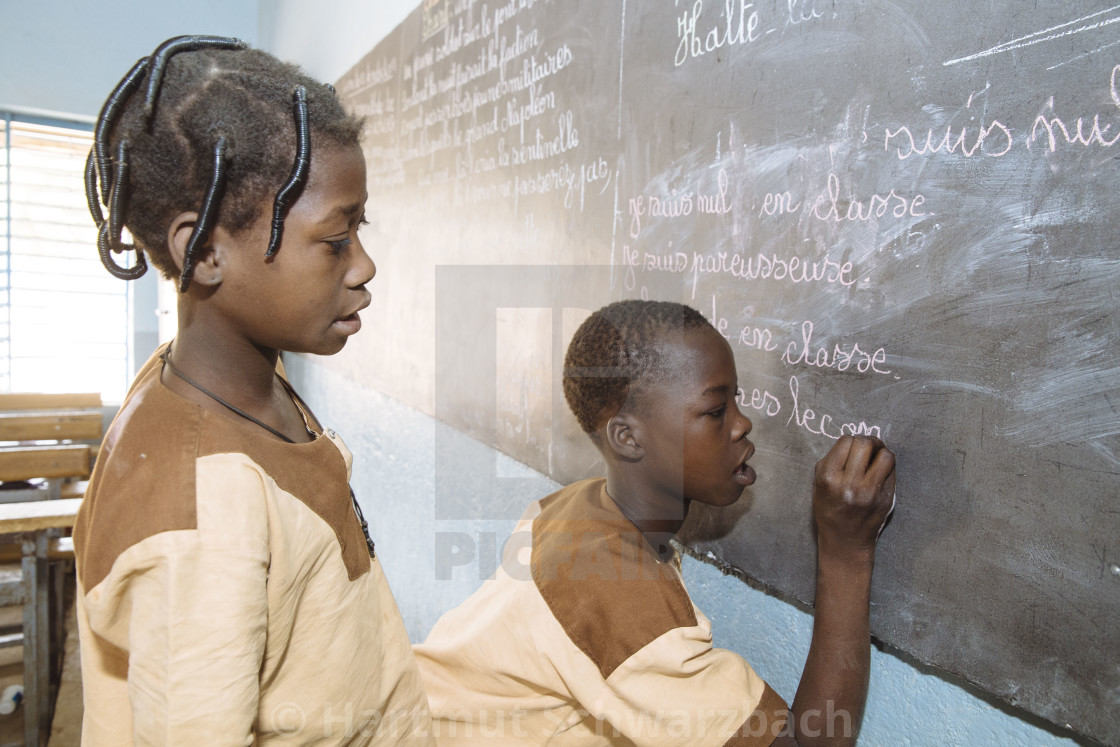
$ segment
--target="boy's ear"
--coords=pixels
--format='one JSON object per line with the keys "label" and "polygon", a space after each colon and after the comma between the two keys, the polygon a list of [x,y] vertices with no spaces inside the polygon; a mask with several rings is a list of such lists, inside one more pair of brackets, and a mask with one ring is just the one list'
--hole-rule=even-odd
{"label": "boy's ear", "polygon": [[614,454],[627,461],[640,461],[644,455],[644,450],[640,442],[638,423],[635,417],[630,413],[624,413],[620,412],[609,419],[605,428],[605,439],[608,446]]}
{"label": "boy's ear", "polygon": [[[198,220],[198,212],[188,211],[179,214],[171,222],[168,235],[168,245],[172,261],[181,273],[187,246]],[[201,255],[196,258],[191,281],[202,286],[217,286],[222,280],[221,254],[213,240],[213,233],[211,233],[211,240],[203,249]]]}

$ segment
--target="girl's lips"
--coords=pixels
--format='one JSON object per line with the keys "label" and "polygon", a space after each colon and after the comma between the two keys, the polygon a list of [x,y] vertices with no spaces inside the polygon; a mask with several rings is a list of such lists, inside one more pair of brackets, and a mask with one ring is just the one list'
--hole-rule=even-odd
{"label": "girl's lips", "polygon": [[338,326],[346,335],[352,335],[359,331],[361,327],[361,322],[359,317],[359,313],[370,305],[371,301],[371,296],[368,291],[363,290],[361,300],[358,306],[348,315],[335,320],[332,326]]}
{"label": "girl's lips", "polygon": [[334,321],[332,326],[338,327],[348,335],[354,334],[360,330],[361,326],[361,321],[356,311],[348,316]]}

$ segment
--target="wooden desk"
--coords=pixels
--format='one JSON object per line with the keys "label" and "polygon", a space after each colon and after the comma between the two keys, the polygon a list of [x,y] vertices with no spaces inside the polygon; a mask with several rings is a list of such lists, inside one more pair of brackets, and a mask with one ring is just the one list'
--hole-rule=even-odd
{"label": "wooden desk", "polygon": [[51,707],[51,685],[48,551],[51,535],[72,527],[82,500],[78,498],[0,504],[0,535],[19,541],[22,549],[22,571],[20,579],[0,584],[0,605],[23,605],[24,712],[25,746],[32,747],[44,744],[50,721]]}
{"label": "wooden desk", "polygon": [[[88,479],[102,433],[103,414],[101,396],[97,393],[0,393],[0,458],[0,482],[10,483],[5,490],[0,490],[0,545],[7,541],[7,552],[13,557],[18,553],[20,568],[0,576],[0,606],[22,605],[23,618],[24,700],[25,744],[30,747],[44,743],[52,709],[52,681],[59,669],[56,659],[62,648],[60,632],[63,567],[59,562],[72,557],[72,551],[59,553],[56,549],[74,523],[85,484],[72,481]],[[57,583],[51,594],[51,570]],[[59,607],[51,610],[52,597]]]}
{"label": "wooden desk", "polygon": [[80,498],[65,499],[5,504],[0,504],[0,534],[12,534],[28,532],[37,532],[41,530],[71,528],[82,501]]}

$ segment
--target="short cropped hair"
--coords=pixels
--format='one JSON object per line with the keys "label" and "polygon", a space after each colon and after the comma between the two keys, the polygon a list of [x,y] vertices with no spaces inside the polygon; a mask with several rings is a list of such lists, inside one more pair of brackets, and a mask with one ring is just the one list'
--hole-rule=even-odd
{"label": "short cropped hair", "polygon": [[661,301],[625,300],[610,304],[593,313],[578,329],[569,344],[564,361],[563,388],[566,400],[582,429],[593,437],[606,422],[620,411],[629,398],[637,396],[644,386],[656,381],[664,370],[661,350],[658,345],[668,334],[712,325],[698,311],[686,305]]}

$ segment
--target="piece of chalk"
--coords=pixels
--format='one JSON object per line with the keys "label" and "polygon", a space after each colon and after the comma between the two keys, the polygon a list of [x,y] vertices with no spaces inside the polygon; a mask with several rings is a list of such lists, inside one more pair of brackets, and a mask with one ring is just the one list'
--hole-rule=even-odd
{"label": "piece of chalk", "polygon": [[897,501],[897,490],[892,495],[892,502],[891,506],[886,514],[878,532],[876,537],[880,536],[885,527],[887,522],[895,509]]}

